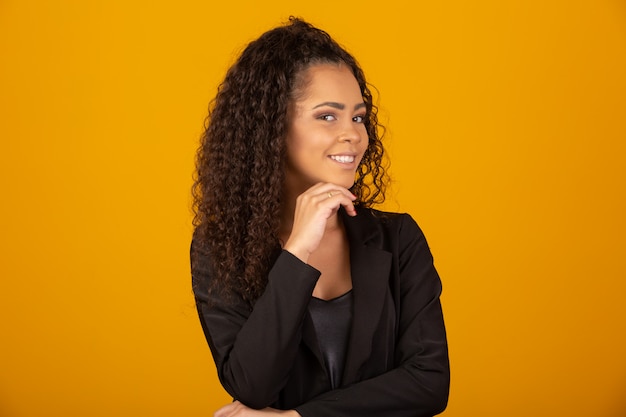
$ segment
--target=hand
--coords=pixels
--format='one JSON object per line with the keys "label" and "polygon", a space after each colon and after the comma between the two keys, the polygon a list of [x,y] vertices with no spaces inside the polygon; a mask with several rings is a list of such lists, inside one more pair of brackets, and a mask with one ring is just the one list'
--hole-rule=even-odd
{"label": "hand", "polygon": [[356,211],[352,202],[357,198],[347,188],[331,183],[318,183],[300,195],[296,200],[293,224],[290,235],[283,248],[307,263],[309,255],[317,249],[325,232],[328,219],[337,213],[339,207],[343,206],[349,216],[356,216]]}
{"label": "hand", "polygon": [[255,410],[244,405],[238,401],[235,401],[222,407],[214,413],[214,417],[269,417],[273,416],[292,417],[301,417],[295,410],[279,410],[268,407],[260,410]]}

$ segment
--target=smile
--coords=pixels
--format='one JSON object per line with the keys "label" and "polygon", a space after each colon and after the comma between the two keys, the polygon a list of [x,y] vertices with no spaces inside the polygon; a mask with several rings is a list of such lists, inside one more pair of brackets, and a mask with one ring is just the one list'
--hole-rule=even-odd
{"label": "smile", "polygon": [[330,158],[338,162],[343,163],[350,163],[354,162],[355,158],[354,156],[346,155],[331,155]]}

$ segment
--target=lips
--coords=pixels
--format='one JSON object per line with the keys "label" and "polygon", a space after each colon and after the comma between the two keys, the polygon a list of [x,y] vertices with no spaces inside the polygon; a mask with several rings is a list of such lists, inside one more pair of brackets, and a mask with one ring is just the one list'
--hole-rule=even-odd
{"label": "lips", "polygon": [[354,155],[330,155],[331,159],[340,163],[345,163],[347,164],[352,163],[356,160]]}

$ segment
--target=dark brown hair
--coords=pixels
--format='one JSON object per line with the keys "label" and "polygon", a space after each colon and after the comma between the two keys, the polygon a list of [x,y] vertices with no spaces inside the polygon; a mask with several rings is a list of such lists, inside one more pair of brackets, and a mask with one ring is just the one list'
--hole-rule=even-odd
{"label": "dark brown hair", "polygon": [[288,124],[287,116],[289,106],[301,84],[299,75],[312,65],[324,63],[344,64],[352,71],[359,85],[366,107],[366,118],[364,122],[368,135],[368,147],[358,168],[356,181],[351,190],[358,198],[356,204],[363,207],[382,202],[387,178],[383,162],[383,147],[380,138],[376,107],[362,71],[355,59],[325,32],[300,19],[291,17],[287,24],[268,31],[247,46],[237,61],[228,71],[210,107],[197,156],[193,188],[195,237],[194,242],[198,249],[195,253],[209,254],[212,273],[209,291],[222,289],[237,293],[252,304],[265,288],[268,271],[280,250],[278,235],[284,177],[285,140]]}

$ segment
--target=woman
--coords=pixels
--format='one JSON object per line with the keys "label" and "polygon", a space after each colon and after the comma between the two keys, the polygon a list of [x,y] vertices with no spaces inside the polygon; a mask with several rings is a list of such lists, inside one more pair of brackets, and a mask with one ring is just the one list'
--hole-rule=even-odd
{"label": "woman", "polygon": [[409,215],[378,212],[370,207],[384,198],[385,172],[375,107],[364,76],[355,59],[324,32],[299,19],[291,18],[289,24],[270,30],[249,45],[228,72],[212,104],[206,129],[198,152],[195,190],[196,228],[191,250],[193,286],[201,322],[215,361],[221,383],[235,401],[216,411],[215,416],[297,415],[304,416],[432,416],[444,410],[448,399],[449,371],[445,331],[439,296],[442,288],[423,234]]}

